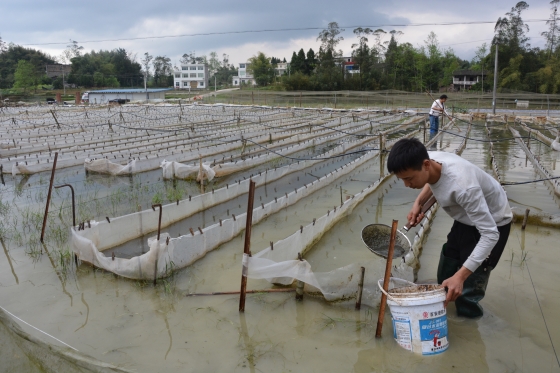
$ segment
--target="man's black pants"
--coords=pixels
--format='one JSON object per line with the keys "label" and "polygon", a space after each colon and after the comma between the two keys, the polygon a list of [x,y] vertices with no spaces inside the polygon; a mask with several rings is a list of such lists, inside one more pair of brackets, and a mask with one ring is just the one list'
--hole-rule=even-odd
{"label": "man's black pants", "polygon": [[[473,251],[479,241],[481,236],[475,226],[471,226],[455,221],[447,238],[447,243],[443,255],[445,256],[459,261],[461,265],[466,261]],[[485,267],[489,266],[495,268],[505,248],[509,235],[511,226],[511,222],[498,228],[500,235],[498,241],[492,250],[490,256],[482,263]]]}

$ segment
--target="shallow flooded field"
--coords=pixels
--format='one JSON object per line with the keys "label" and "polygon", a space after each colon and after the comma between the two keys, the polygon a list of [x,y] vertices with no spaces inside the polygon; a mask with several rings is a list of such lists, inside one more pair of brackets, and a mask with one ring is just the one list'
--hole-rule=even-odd
{"label": "shallow flooded field", "polygon": [[[150,115],[156,128],[182,130],[169,117],[182,113],[182,119],[191,118],[193,123],[212,128],[212,116],[232,113],[257,139],[266,122],[265,138],[277,131],[289,129],[291,138],[310,134],[310,123],[325,122],[319,128],[340,137],[323,139],[281,158],[260,147],[259,153],[270,158],[264,163],[204,182],[204,193],[196,180],[164,180],[160,168],[121,176],[86,172],[81,164],[57,169],[54,185],[71,184],[76,192],[76,223],[111,220],[149,208],[154,203],[170,204],[200,195],[215,193],[271,169],[279,169],[314,158],[314,163],[256,187],[255,210],[295,191],[300,193],[314,182],[326,184],[265,217],[251,228],[251,251],[254,256],[294,234],[306,231],[319,219],[363,197],[310,245],[302,244],[301,251],[313,272],[320,274],[354,266],[365,266],[365,300],[360,311],[355,311],[355,297],[331,302],[307,290],[302,301],[295,301],[295,292],[248,293],[244,313],[239,313],[239,294],[192,296],[196,293],[239,292],[242,273],[244,232],[219,245],[185,268],[178,268],[156,281],[127,279],[74,259],[69,233],[73,222],[68,188],[54,189],[43,246],[39,239],[51,171],[41,171],[26,175],[10,175],[13,160],[2,159],[4,185],[0,185],[1,201],[0,307],[19,319],[14,319],[24,332],[47,344],[91,356],[100,367],[104,364],[135,372],[527,372],[559,372],[560,324],[557,316],[560,306],[556,269],[560,262],[559,227],[530,224],[522,231],[520,220],[514,224],[500,264],[493,270],[486,296],[481,303],[486,314],[478,321],[457,317],[453,303],[447,308],[450,350],[436,356],[419,356],[402,349],[393,338],[390,311],[386,311],[382,338],[375,339],[378,309],[377,280],[384,276],[385,259],[372,253],[361,240],[361,229],[368,224],[388,224],[395,218],[401,228],[418,191],[406,188],[396,177],[387,174],[377,130],[387,131],[386,146],[404,136],[415,136],[424,142],[424,130],[416,124],[402,126],[408,119],[399,115],[368,112],[307,112],[298,119],[292,112],[268,108],[200,106],[126,109],[139,115]],[[521,182],[543,178],[503,122],[458,122],[461,132],[452,127],[441,133],[429,150],[462,151],[461,155],[494,176],[491,151],[503,182]],[[434,283],[440,251],[453,221],[440,209],[427,224],[415,266],[406,268],[418,283]],[[161,228],[173,238],[208,229],[247,211],[247,192]],[[29,372],[56,371],[48,368],[45,359],[57,359],[59,355],[44,356],[30,353],[13,330],[0,322],[0,372],[24,371]],[[504,186],[512,206],[521,216],[527,207],[533,212],[558,216],[560,203],[550,182]],[[150,249],[146,240],[157,233],[151,231],[102,252],[106,256],[133,260]],[[531,151],[554,176],[560,155],[531,137]],[[33,123],[56,136],[57,126],[37,109],[37,113],[1,113],[0,119],[17,118]],[[279,288],[264,279],[248,279],[248,290]],[[365,141],[336,157],[323,155],[351,141]],[[243,140],[237,138],[239,149],[222,153],[243,162]],[[59,118],[84,118],[77,108],[59,114]],[[11,134],[7,123],[2,130],[1,142]],[[414,227],[407,235],[413,243],[419,229]],[[216,137],[202,140],[211,145],[221,138],[216,130]],[[507,124],[527,136],[516,122]],[[210,166],[215,155],[203,159]],[[66,120],[69,128],[79,121]],[[89,109],[88,121],[96,115]],[[124,127],[130,120],[124,112]],[[274,116],[279,122],[263,120]],[[365,156],[372,158],[355,165]],[[74,371],[94,371],[86,367]],[[541,126],[529,123],[537,131]]]}

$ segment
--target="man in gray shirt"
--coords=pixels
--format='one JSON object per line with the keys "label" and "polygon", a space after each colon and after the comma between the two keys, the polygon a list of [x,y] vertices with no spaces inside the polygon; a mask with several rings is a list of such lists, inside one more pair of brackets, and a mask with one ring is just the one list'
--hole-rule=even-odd
{"label": "man in gray shirt", "polygon": [[438,282],[448,289],[446,304],[451,301],[455,301],[458,315],[469,317],[482,317],[482,308],[478,303],[484,296],[491,270],[496,266],[506,245],[513,216],[504,190],[497,181],[477,166],[452,153],[440,152],[428,152],[423,144],[417,139],[401,139],[394,145],[389,155],[387,163],[388,170],[402,180],[408,188],[422,189],[407,217],[413,227],[422,221],[421,207],[433,194],[438,203],[455,221],[441,252],[438,270]]}

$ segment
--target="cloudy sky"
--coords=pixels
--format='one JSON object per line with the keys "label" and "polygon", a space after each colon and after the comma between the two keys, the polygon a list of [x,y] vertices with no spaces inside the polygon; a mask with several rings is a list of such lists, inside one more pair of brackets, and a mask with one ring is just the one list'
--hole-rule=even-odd
{"label": "cloudy sky", "polygon": [[[261,50],[270,56],[290,59],[292,52],[301,48],[318,50],[317,34],[330,22],[335,21],[347,30],[342,34],[345,40],[339,46],[347,55],[356,39],[351,30],[358,26],[403,31],[400,41],[420,46],[430,31],[435,31],[442,47],[451,47],[460,58],[471,59],[477,46],[492,39],[494,24],[410,26],[416,24],[455,22],[494,21],[515,5],[516,0],[471,0],[467,2],[434,0],[352,1],[329,0],[315,1],[212,0],[124,1],[98,1],[18,0],[0,2],[0,35],[4,41],[41,49],[55,56],[60,55],[69,39],[79,41],[86,51],[121,47],[136,53],[139,59],[146,52],[155,55],[167,55],[176,64],[182,54],[194,51],[198,55],[206,55],[211,51],[228,54],[232,63],[240,63]],[[522,16],[526,21],[549,18],[549,0],[528,0],[530,7]],[[544,40],[540,35],[546,28],[545,22],[529,22],[532,46],[544,46]],[[288,28],[319,28],[310,30],[240,33],[231,32],[253,30],[290,29]],[[205,33],[225,33],[220,35],[167,37],[155,39],[151,37]],[[147,38],[135,40],[109,40],[131,38]]]}

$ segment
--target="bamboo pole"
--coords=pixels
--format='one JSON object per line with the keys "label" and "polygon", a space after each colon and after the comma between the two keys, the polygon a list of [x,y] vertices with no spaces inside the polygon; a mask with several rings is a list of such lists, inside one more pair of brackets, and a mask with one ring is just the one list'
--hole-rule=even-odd
{"label": "bamboo pole", "polygon": [[[255,182],[251,180],[249,186],[247,216],[245,234],[244,251],[244,255],[250,255],[250,245],[252,222],[253,206],[255,190]],[[243,313],[245,309],[246,289],[247,281],[246,272],[246,268],[243,266],[242,273],[240,295],[239,311]]]}
{"label": "bamboo pole", "polygon": [[[393,220],[389,248],[387,258],[386,266],[383,285],[383,289],[387,292],[391,275],[392,262],[394,251],[398,222],[397,220]],[[380,338],[382,330],[385,312],[387,297],[385,293],[383,293],[381,299],[376,331],[376,338]]]}

